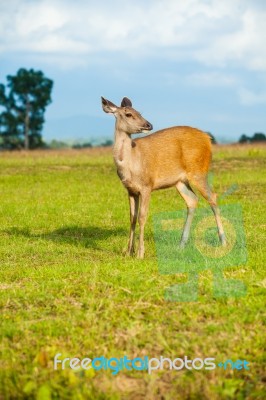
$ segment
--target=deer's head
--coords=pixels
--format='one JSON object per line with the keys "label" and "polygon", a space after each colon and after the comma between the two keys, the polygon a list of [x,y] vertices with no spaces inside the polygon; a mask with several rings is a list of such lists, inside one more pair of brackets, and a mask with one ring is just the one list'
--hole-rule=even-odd
{"label": "deer's head", "polygon": [[141,133],[141,132],[145,133],[151,131],[153,128],[152,124],[143,118],[140,113],[133,108],[131,102],[128,98],[124,97],[121,103],[120,108],[110,101],[102,97],[101,96],[102,102],[102,106],[103,110],[107,113],[112,113],[116,118],[116,128],[125,132],[130,135],[136,133]]}

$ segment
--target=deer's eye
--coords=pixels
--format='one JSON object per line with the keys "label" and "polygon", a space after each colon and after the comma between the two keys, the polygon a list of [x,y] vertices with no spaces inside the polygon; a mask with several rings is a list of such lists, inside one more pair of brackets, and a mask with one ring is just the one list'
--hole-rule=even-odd
{"label": "deer's eye", "polygon": [[130,113],[126,113],[126,117],[130,118],[131,116],[132,118],[132,114]]}

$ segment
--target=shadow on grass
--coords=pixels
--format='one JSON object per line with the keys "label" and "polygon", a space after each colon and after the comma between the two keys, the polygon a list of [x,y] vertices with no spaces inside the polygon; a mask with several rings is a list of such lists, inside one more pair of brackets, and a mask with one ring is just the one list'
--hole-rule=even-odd
{"label": "shadow on grass", "polygon": [[106,240],[112,237],[123,236],[127,240],[127,233],[125,229],[119,228],[111,229],[92,226],[87,227],[71,226],[68,226],[46,233],[39,234],[31,233],[30,229],[24,228],[13,227],[7,230],[1,231],[4,233],[13,236],[19,236],[35,240],[42,239],[54,241],[54,242],[64,244],[69,244],[78,246],[82,246],[85,248],[91,248],[97,250],[102,250],[102,247],[99,247],[98,243]]}

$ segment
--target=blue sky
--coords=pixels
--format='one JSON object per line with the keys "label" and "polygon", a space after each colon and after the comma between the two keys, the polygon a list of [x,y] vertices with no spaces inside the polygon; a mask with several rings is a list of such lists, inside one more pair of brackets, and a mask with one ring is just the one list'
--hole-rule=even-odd
{"label": "blue sky", "polygon": [[52,0],[9,0],[0,4],[0,82],[5,83],[6,74],[15,74],[20,67],[42,70],[48,77],[54,80],[53,103],[47,108],[44,135],[45,139],[97,139],[114,135],[114,122],[112,117],[103,113],[100,103],[101,94],[118,105],[124,95],[129,97],[134,105],[153,125],[155,130],[174,125],[190,125],[213,133],[221,141],[236,141],[242,133],[266,132],[266,1],[262,0],[141,0],[128,1]]}

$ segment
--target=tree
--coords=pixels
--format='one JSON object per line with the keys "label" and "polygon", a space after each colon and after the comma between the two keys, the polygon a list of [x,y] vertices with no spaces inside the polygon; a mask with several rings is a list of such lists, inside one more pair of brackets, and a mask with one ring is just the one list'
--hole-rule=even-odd
{"label": "tree", "polygon": [[7,91],[3,84],[0,85],[0,105],[5,109],[0,115],[0,134],[2,137],[2,147],[11,149],[24,147],[25,149],[41,147],[44,145],[42,140],[41,133],[44,122],[44,115],[47,105],[51,103],[51,93],[53,85],[53,81],[45,77],[42,71],[34,71],[33,69],[27,70],[21,67],[15,76],[7,75]]}
{"label": "tree", "polygon": [[113,140],[109,139],[106,139],[102,144],[101,142],[101,146],[106,147],[112,146],[113,144]]}
{"label": "tree", "polygon": [[264,133],[258,132],[256,133],[254,133],[253,137],[251,139],[252,142],[261,142],[266,141],[266,137]]}
{"label": "tree", "polygon": [[254,135],[250,137],[245,135],[246,134],[241,135],[241,137],[239,139],[239,143],[247,143],[262,142],[266,141],[266,135],[264,133],[260,132],[255,132]]}
{"label": "tree", "polygon": [[72,148],[74,149],[78,149],[91,148],[92,146],[93,145],[89,142],[85,142],[87,143],[77,143],[73,144]]}
{"label": "tree", "polygon": [[247,135],[244,134],[243,133],[239,139],[239,143],[247,143],[251,140],[250,139]]}
{"label": "tree", "polygon": [[53,139],[48,145],[48,148],[53,149],[64,149],[70,147],[68,144],[62,141],[57,140]]}
{"label": "tree", "polygon": [[217,144],[217,143],[216,139],[212,133],[208,132],[206,132],[209,136],[211,140],[212,145],[213,144]]}

